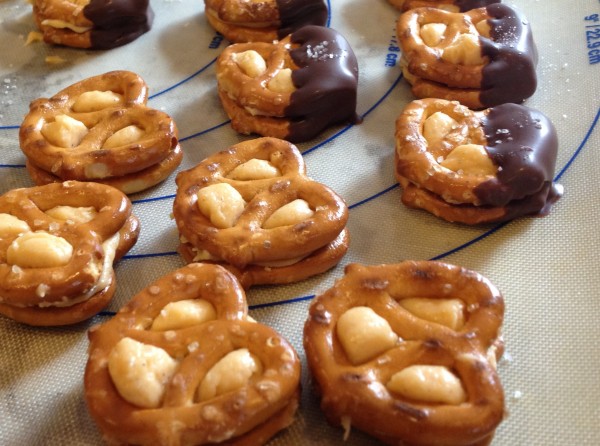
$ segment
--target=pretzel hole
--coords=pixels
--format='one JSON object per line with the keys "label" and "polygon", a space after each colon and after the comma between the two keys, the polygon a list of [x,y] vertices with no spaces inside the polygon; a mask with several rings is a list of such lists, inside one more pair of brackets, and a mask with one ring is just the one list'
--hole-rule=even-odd
{"label": "pretzel hole", "polygon": [[67,148],[73,148],[79,145],[88,132],[87,127],[81,122],[67,115],[57,115],[54,121],[45,123],[42,127],[41,133],[48,142],[58,147]]}
{"label": "pretzel hole", "polygon": [[243,73],[252,78],[260,77],[267,69],[266,61],[256,50],[248,50],[247,51],[232,54],[232,59],[237,65]]}
{"label": "pretzel hole", "polygon": [[445,366],[423,365],[412,365],[394,374],[386,385],[389,391],[400,396],[416,401],[436,404],[459,405],[467,401],[467,395],[463,387],[460,379]]}
{"label": "pretzel hole", "polygon": [[226,183],[213,184],[201,189],[197,195],[198,206],[202,214],[208,218],[215,227],[222,229],[233,227],[245,208],[246,202],[238,191],[232,186]]}
{"label": "pretzel hole", "polygon": [[425,320],[443,325],[454,330],[459,330],[464,326],[465,320],[465,303],[459,299],[442,299],[420,298],[410,298],[400,300],[399,303],[402,307],[414,315]]}
{"label": "pretzel hole", "polygon": [[443,50],[441,58],[446,61],[455,64],[470,66],[483,64],[484,60],[479,42],[478,36],[470,34],[460,34],[452,43]]}
{"label": "pretzel hole", "polygon": [[14,240],[8,248],[6,255],[8,264],[18,266],[22,268],[43,268],[58,267],[66,265],[70,260],[73,254],[73,246],[63,238],[52,235],[46,232],[27,232]]}
{"label": "pretzel hole", "polygon": [[452,150],[445,159],[440,162],[441,166],[458,173],[463,174],[479,176],[494,176],[498,170],[487,153],[484,146],[476,144],[465,144],[457,147]]}
{"label": "pretzel hole", "polygon": [[124,99],[122,95],[111,91],[101,91],[95,90],[82,93],[72,105],[72,111],[79,113],[85,113],[97,111],[124,104]]}
{"label": "pretzel hole", "polygon": [[45,213],[55,219],[67,222],[77,223],[79,224],[91,222],[96,217],[98,213],[94,207],[83,207],[61,206],[56,206],[56,207],[46,210]]}
{"label": "pretzel hole", "polygon": [[214,306],[209,302],[203,299],[189,299],[169,303],[161,310],[159,315],[154,320],[151,326],[151,330],[156,331],[160,331],[175,330],[201,324],[208,321],[215,320],[217,316]]}
{"label": "pretzel hole", "polygon": [[207,373],[197,390],[197,399],[200,401],[205,401],[226,393],[234,391],[248,384],[252,377],[262,374],[263,368],[261,361],[246,348],[242,348],[230,352],[218,361]]}
{"label": "pretzel hole", "polygon": [[269,161],[261,159],[251,159],[239,165],[228,174],[227,177],[233,180],[246,181],[273,178],[281,176],[280,170]]}
{"label": "pretzel hole", "polygon": [[448,115],[442,112],[435,112],[426,119],[423,124],[423,135],[429,145],[436,145],[445,139],[448,134],[459,127],[458,122]]}
{"label": "pretzel hole", "polygon": [[272,91],[278,93],[292,93],[296,88],[292,81],[292,70],[289,68],[285,68],[278,71],[276,75],[267,83],[267,88]]}
{"label": "pretzel hole", "polygon": [[5,239],[12,238],[31,231],[31,229],[28,224],[24,221],[10,214],[0,213],[0,238]]}
{"label": "pretzel hole", "polygon": [[297,224],[310,218],[314,215],[314,212],[306,201],[301,199],[297,199],[279,208],[263,223],[262,227],[265,229],[273,229],[273,228]]}
{"label": "pretzel hole", "polygon": [[354,366],[365,362],[394,347],[400,338],[395,334],[387,321],[368,307],[359,306],[350,309],[343,313],[338,320],[336,328],[336,332],[339,340],[350,361]]}
{"label": "pretzel hole", "polygon": [[109,354],[108,361],[108,370],[111,378],[119,394],[127,401],[137,406],[145,408],[155,408],[159,407],[163,399],[166,386],[174,374],[178,366],[178,362],[174,359],[163,349],[152,345],[148,345],[127,337],[120,340]]}
{"label": "pretzel hole", "polygon": [[441,23],[427,23],[422,26],[420,32],[421,38],[426,45],[430,47],[434,47],[438,45],[443,39],[448,25]]}
{"label": "pretzel hole", "polygon": [[141,140],[145,133],[143,129],[140,128],[135,125],[130,125],[126,127],[119,130],[106,139],[102,147],[103,148],[108,149],[128,145],[137,141]]}

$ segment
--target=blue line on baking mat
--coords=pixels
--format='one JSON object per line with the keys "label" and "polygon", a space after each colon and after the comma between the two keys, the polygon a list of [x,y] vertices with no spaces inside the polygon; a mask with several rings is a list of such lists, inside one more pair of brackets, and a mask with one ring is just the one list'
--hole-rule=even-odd
{"label": "blue line on baking mat", "polygon": [[183,142],[190,139],[200,136],[211,131],[215,130],[228,124],[232,121],[228,120],[220,124],[218,124],[212,127],[207,129],[191,135],[180,139],[179,142]]}
{"label": "blue line on baking mat", "polygon": [[178,87],[187,82],[195,77],[200,74],[208,68],[215,63],[216,59],[215,57],[211,62],[206,65],[191,75],[177,83],[166,89],[149,96],[148,100],[153,99]]}
{"label": "blue line on baking mat", "polygon": [[[375,104],[370,107],[365,113],[360,116],[361,121],[365,119],[368,115],[384,101],[403,78],[403,74],[400,74],[390,87],[379,100],[377,100]],[[325,140],[311,148],[301,153],[304,155],[306,155],[312,152],[321,147],[340,136],[351,128],[357,124],[350,124],[341,130]]]}
{"label": "blue line on baking mat", "polygon": [[14,165],[0,164],[0,168],[25,168],[25,165]]}
{"label": "blue line on baking mat", "polygon": [[9,126],[0,126],[0,130],[13,130],[18,129],[21,127],[17,125],[11,125]]}

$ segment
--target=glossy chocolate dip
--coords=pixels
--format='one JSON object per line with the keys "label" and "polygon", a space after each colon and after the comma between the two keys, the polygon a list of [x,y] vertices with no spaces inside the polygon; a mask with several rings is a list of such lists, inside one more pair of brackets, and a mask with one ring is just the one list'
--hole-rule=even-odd
{"label": "glossy chocolate dip", "polygon": [[299,47],[290,50],[290,56],[299,69],[292,70],[292,81],[296,89],[292,94],[289,106],[285,109],[285,116],[291,119],[290,132],[286,139],[292,142],[296,142],[308,140],[330,125],[344,122],[357,123],[358,119],[356,112],[358,73],[358,64],[354,53],[346,39],[336,31],[329,28],[317,26],[305,26],[291,35],[291,42]]}
{"label": "glossy chocolate dip", "polygon": [[558,145],[557,134],[551,121],[541,112],[516,104],[505,104],[491,108],[483,120],[482,125],[487,141],[486,149],[491,159],[498,168],[497,178],[481,183],[474,192],[484,205],[509,207],[509,212],[514,213],[510,218],[520,215],[546,211],[549,204],[557,200],[561,193],[553,181]]}
{"label": "glossy chocolate dip", "polygon": [[154,14],[149,4],[149,0],[91,0],[89,4],[84,7],[83,12],[84,16],[94,24],[90,33],[91,49],[109,49],[124,45],[134,40],[149,30],[153,20]]}
{"label": "glossy chocolate dip", "polygon": [[328,14],[327,8],[323,0],[277,0],[277,5],[279,12],[281,24],[278,30],[278,36],[280,39],[307,25],[326,26]]}
{"label": "glossy chocolate dip", "polygon": [[495,3],[501,3],[501,0],[455,0],[454,2],[455,6],[459,7],[459,12],[465,12],[474,9],[482,7]]}
{"label": "glossy chocolate dip", "polygon": [[490,62],[483,68],[480,100],[484,108],[490,107],[508,102],[521,103],[535,92],[537,85],[536,67],[537,63],[537,50],[532,37],[531,28],[526,18],[510,7],[502,4],[493,4],[486,7],[487,14],[491,17],[488,21],[491,28],[490,34],[491,39],[480,37],[482,48],[482,56],[489,56]]}

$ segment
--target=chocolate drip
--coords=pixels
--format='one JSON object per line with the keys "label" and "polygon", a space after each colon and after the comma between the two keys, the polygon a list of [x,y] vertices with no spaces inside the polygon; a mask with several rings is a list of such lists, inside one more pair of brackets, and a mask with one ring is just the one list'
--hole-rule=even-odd
{"label": "chocolate drip", "polygon": [[279,12],[281,25],[277,32],[280,39],[307,25],[313,25],[322,26],[326,25],[328,13],[327,8],[323,0],[277,0],[277,5]]}
{"label": "chocolate drip", "polygon": [[491,27],[491,39],[480,37],[482,48],[482,54],[489,57],[490,61],[483,69],[482,89],[480,100],[484,107],[489,107],[508,102],[520,103],[534,93],[537,87],[537,79],[535,70],[537,63],[537,50],[534,43],[529,23],[522,15],[506,5],[500,4],[492,4],[486,8],[488,14],[491,18],[488,21]]}
{"label": "chocolate drip", "polygon": [[149,0],[93,0],[85,6],[83,12],[84,16],[94,24],[91,34],[91,47],[95,49],[109,49],[124,45],[136,39],[150,29],[154,16],[153,11],[149,4]]}
{"label": "chocolate drip", "polygon": [[459,7],[460,12],[465,12],[474,9],[482,7],[495,3],[501,3],[501,0],[454,0],[454,4]]}
{"label": "chocolate drip", "polygon": [[482,124],[487,141],[486,149],[491,159],[498,168],[497,178],[483,183],[475,189],[475,194],[485,205],[498,206],[509,206],[516,215],[547,211],[547,205],[557,200],[560,195],[558,188],[552,184],[558,147],[557,135],[553,125],[547,117],[540,112],[517,104],[504,104],[490,109]]}
{"label": "chocolate drip", "polygon": [[358,122],[356,111],[358,72],[357,60],[349,44],[341,34],[331,29],[318,26],[305,26],[291,35],[291,43],[301,45],[290,51],[291,58],[299,68],[292,71],[292,81],[296,89],[291,96],[290,104],[285,111],[286,117],[292,118],[288,140],[293,142],[309,140],[329,125],[346,121],[354,123]]}

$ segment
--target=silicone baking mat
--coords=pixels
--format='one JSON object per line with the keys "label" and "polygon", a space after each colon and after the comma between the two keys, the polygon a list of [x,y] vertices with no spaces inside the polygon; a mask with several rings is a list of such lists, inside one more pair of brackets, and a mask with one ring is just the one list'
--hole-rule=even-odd
{"label": "silicone baking mat", "polygon": [[[398,67],[399,52],[394,31],[398,12],[383,0],[329,0],[330,26],[345,34],[358,56],[360,72],[358,113],[364,118],[361,125],[332,128],[313,141],[300,144],[310,176],[336,190],[350,205],[351,248],[339,266],[327,273],[294,285],[252,288],[248,293],[252,317],[277,329],[292,342],[302,358],[302,330],[311,297],[329,287],[348,263],[392,263],[407,259],[439,259],[481,272],[500,288],[506,299],[505,337],[507,352],[498,369],[505,388],[508,416],[496,433],[495,445],[600,445],[600,298],[599,236],[600,100],[600,2],[596,0],[522,0],[509,3],[529,17],[540,54],[537,92],[525,104],[545,112],[556,125],[560,141],[556,178],[565,187],[565,195],[546,218],[524,218],[502,225],[471,227],[446,223],[426,213],[403,207],[393,173],[394,120],[412,97]],[[1,0],[0,5],[0,194],[13,188],[31,186],[18,143],[18,128],[32,99],[51,96],[63,88],[86,77],[117,69],[136,71],[151,88],[149,105],[169,113],[178,125],[185,157],[180,169],[187,169],[212,153],[244,139],[232,130],[216,96],[214,60],[226,44],[207,24],[201,0],[151,0],[156,16],[152,30],[127,46],[107,51],[87,51],[49,46],[42,43],[25,44],[28,33],[34,29],[30,5],[22,0]],[[87,329],[111,316],[103,313],[84,323],[62,328],[30,328],[0,317],[0,445],[96,445],[102,442],[83,401],[82,375],[87,358]],[[175,187],[173,176],[156,188],[130,197],[143,226],[138,244],[116,267],[118,291],[108,310],[114,312],[151,281],[184,264],[175,251],[179,239],[170,216]],[[303,395],[295,423],[270,443],[274,445],[333,445],[342,443],[342,431],[325,423],[303,358]],[[353,430],[347,445],[378,444],[367,436]],[[57,56],[63,63],[49,64],[46,57]]]}

